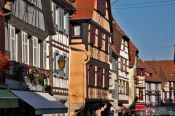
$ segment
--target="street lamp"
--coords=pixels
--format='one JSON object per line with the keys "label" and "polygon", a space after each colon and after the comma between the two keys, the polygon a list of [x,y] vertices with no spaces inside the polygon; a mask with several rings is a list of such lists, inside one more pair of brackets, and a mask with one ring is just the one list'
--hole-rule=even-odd
{"label": "street lamp", "polygon": [[65,64],[66,62],[64,56],[60,56],[58,60],[57,61],[58,65],[60,70],[63,70],[65,68]]}

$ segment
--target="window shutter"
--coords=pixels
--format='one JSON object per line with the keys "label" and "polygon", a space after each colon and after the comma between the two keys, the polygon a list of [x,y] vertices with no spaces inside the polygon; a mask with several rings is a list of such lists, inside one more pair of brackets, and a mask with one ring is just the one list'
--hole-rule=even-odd
{"label": "window shutter", "polygon": [[94,25],[91,25],[90,28],[90,43],[91,45],[95,44],[95,35],[96,29]]}
{"label": "window shutter", "polygon": [[98,47],[101,48],[102,46],[102,33],[99,29],[98,31]]}
{"label": "window shutter", "polygon": [[69,57],[66,57],[65,60],[66,62],[64,71],[66,79],[67,78],[69,77]]}
{"label": "window shutter", "polygon": [[10,40],[11,46],[10,44],[11,58],[12,60],[16,60],[16,48],[15,35],[15,28],[14,27],[10,27]]}
{"label": "window shutter", "polygon": [[121,58],[121,70],[123,70],[123,58]]}
{"label": "window shutter", "polygon": [[33,64],[34,66],[38,66],[38,59],[37,59],[39,55],[39,54],[38,50],[39,52],[38,45],[38,39],[35,37],[33,37]]}
{"label": "window shutter", "polygon": [[109,39],[108,35],[106,35],[105,40],[106,40],[105,43],[105,52],[108,53],[108,39]]}
{"label": "window shutter", "polygon": [[88,72],[89,70],[89,85],[91,86],[95,86],[95,66],[94,66],[90,64],[88,68],[89,68]]}
{"label": "window shutter", "polygon": [[109,71],[107,70],[105,70],[105,88],[109,88]]}
{"label": "window shutter", "polygon": [[46,68],[46,64],[47,52],[47,46],[46,42],[43,42],[43,68]]}
{"label": "window shutter", "polygon": [[125,70],[127,73],[127,59],[125,59]]}

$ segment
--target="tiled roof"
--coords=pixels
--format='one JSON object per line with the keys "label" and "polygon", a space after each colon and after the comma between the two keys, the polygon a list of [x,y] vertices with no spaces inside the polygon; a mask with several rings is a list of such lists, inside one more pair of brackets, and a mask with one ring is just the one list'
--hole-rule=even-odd
{"label": "tiled roof", "polygon": [[129,67],[133,67],[135,62],[135,58],[137,54],[137,49],[132,41],[129,41],[129,54],[130,58],[129,63]]}
{"label": "tiled roof", "polygon": [[112,39],[115,52],[117,52],[119,55],[120,52],[122,39],[123,35],[123,31],[122,30],[119,26],[115,20],[113,22],[113,35]]}
{"label": "tiled roof", "polygon": [[146,76],[145,79],[147,82],[161,82],[163,81],[159,78],[157,74],[153,73],[152,74],[151,76]]}
{"label": "tiled roof", "polygon": [[93,15],[94,8],[95,6],[95,1],[97,0],[76,0],[75,7],[76,5],[76,11],[73,17],[72,18],[73,20],[84,19],[92,19]]}
{"label": "tiled roof", "polygon": [[157,61],[146,61],[146,63],[152,67],[155,73],[157,73],[162,80],[167,81],[175,81],[175,66],[173,60],[159,60]]}
{"label": "tiled roof", "polygon": [[[139,59],[138,58],[137,67],[137,68],[141,68],[145,69],[146,74],[145,75],[145,80],[148,82],[162,82],[162,79],[160,78],[159,77],[153,70],[150,66],[146,64],[143,60]],[[152,76],[149,76],[150,74]],[[148,73],[149,75],[147,75]]]}
{"label": "tiled roof", "polygon": [[138,59],[137,62],[137,68],[141,68],[146,69],[146,64],[140,59]]}

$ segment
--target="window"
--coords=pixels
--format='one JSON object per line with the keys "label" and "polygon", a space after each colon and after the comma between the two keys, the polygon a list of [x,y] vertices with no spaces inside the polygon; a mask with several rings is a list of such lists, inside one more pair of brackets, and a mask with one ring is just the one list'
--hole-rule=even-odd
{"label": "window", "polygon": [[142,102],[143,98],[143,90],[141,89],[139,89],[139,100],[141,100]]}
{"label": "window", "polygon": [[114,58],[112,58],[112,70],[116,72],[117,68],[116,70],[116,59]]}
{"label": "window", "polygon": [[64,12],[64,30],[63,30],[67,35],[69,32],[69,13],[68,12]]}
{"label": "window", "polygon": [[45,42],[43,42],[43,67],[46,68],[46,64],[47,54],[47,43]]}
{"label": "window", "polygon": [[27,33],[23,32],[22,33],[22,62],[28,64],[28,37]]}
{"label": "window", "polygon": [[105,16],[106,14],[106,0],[97,0],[97,9],[101,14]]}
{"label": "window", "polygon": [[155,89],[158,90],[159,90],[159,85],[157,84],[155,84]]}
{"label": "window", "polygon": [[54,19],[55,18],[56,29],[61,30],[59,31],[63,31],[64,27],[64,10],[62,10],[59,6],[55,6],[56,8],[56,10],[52,12],[55,12],[56,17],[55,15]]}
{"label": "window", "polygon": [[95,86],[95,66],[91,65],[87,65],[89,66],[88,69],[89,67],[88,71],[89,69],[89,75],[88,73],[89,77],[89,85],[91,86]]}
{"label": "window", "polygon": [[96,35],[96,30],[95,26],[91,24],[90,29],[90,43],[91,45],[95,44],[95,35],[96,37],[95,33]]}
{"label": "window", "polygon": [[151,90],[151,83],[148,83],[148,89]]}
{"label": "window", "polygon": [[109,37],[106,33],[105,42],[105,52],[108,53],[109,47],[108,49],[109,44],[108,46],[109,38]]}
{"label": "window", "polygon": [[103,35],[101,31],[99,29],[98,31],[98,47],[101,48],[102,48],[102,43]]}
{"label": "window", "polygon": [[33,38],[33,66],[39,66],[39,61],[40,57],[39,59],[40,54],[39,56],[40,52],[39,49],[38,38],[34,37]]}
{"label": "window", "polygon": [[74,36],[80,36],[81,34],[81,30],[80,25],[76,25],[75,27],[74,25]]}
{"label": "window", "polygon": [[63,32],[67,34],[69,33],[69,13],[67,12],[62,8],[54,3],[52,3],[52,10],[53,14],[52,14],[54,22],[56,26],[56,28],[55,26],[56,30],[62,31]]}
{"label": "window", "polygon": [[[102,88],[103,86],[103,69],[99,67],[98,66],[97,75],[97,87],[98,87]],[[106,80],[105,79],[105,81],[106,81]]]}
{"label": "window", "polygon": [[11,26],[10,27],[9,31],[10,29],[10,56],[11,60],[17,60],[17,46],[16,43],[17,45],[16,39],[15,35],[16,36],[15,32],[15,28]]}
{"label": "window", "polygon": [[126,71],[125,68],[126,70],[126,66],[125,62],[126,64],[126,59],[123,58],[123,69],[121,70]]}
{"label": "window", "polygon": [[126,82],[126,95],[129,95],[129,84],[130,83]]}

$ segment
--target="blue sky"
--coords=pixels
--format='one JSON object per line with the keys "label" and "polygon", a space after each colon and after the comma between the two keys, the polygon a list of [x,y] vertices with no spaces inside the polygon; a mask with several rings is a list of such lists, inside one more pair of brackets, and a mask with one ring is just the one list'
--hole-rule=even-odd
{"label": "blue sky", "polygon": [[112,3],[116,2],[116,3],[112,5],[112,12],[114,17],[120,26],[127,34],[132,40],[134,42],[140,53],[140,57],[145,60],[160,60],[173,59],[173,46],[175,43],[175,0],[112,0]]}

